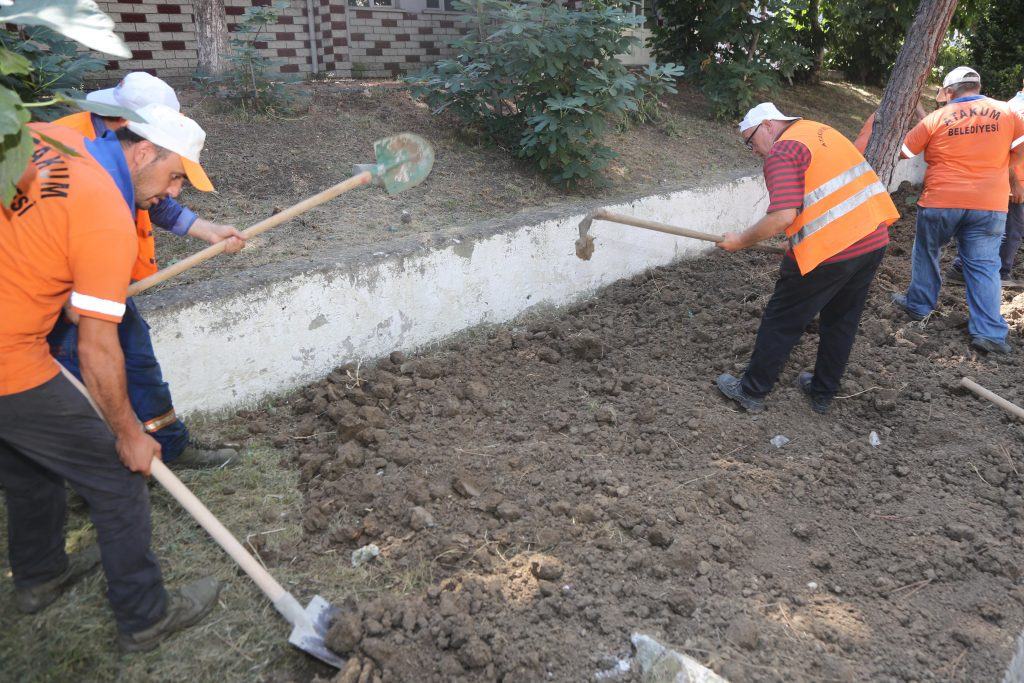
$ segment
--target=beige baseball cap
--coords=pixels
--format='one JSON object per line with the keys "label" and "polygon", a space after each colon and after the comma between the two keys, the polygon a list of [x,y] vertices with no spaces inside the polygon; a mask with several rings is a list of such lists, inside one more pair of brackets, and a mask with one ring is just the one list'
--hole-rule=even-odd
{"label": "beige baseball cap", "polygon": [[180,155],[188,179],[196,189],[203,191],[213,191],[213,185],[199,163],[201,152],[205,142],[205,132],[196,122],[164,104],[149,104],[137,110],[137,114],[147,122],[143,123],[128,121],[127,129],[154,144]]}
{"label": "beige baseball cap", "polygon": [[740,122],[739,127],[741,133],[762,123],[767,120],[791,121],[800,119],[802,117],[787,116],[783,115],[779,109],[772,102],[766,102],[757,105],[749,110],[743,120]]}
{"label": "beige baseball cap", "polygon": [[176,111],[180,111],[180,103],[173,88],[161,79],[145,72],[131,72],[126,75],[115,87],[96,91],[87,94],[85,100],[124,107],[131,110],[136,111],[149,104],[159,103],[170,107]]}

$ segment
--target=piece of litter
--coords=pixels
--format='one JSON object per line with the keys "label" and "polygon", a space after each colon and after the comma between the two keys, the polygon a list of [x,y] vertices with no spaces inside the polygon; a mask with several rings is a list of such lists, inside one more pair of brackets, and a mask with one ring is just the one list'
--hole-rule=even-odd
{"label": "piece of litter", "polygon": [[617,659],[615,665],[605,670],[597,672],[593,677],[597,680],[602,680],[615,679],[629,672],[631,668],[631,663],[629,659]]}
{"label": "piece of litter", "polygon": [[808,582],[807,587],[808,589],[813,590],[817,590],[818,586],[818,582],[810,581],[812,582]]}
{"label": "piece of litter", "polygon": [[728,683],[725,679],[693,658],[668,648],[652,638],[641,633],[634,633],[631,638],[635,652],[635,660],[643,675],[644,681],[685,681],[689,683]]}
{"label": "piece of litter", "polygon": [[790,442],[790,439],[783,435],[775,435],[770,441],[771,445],[772,445],[776,448],[780,448],[784,446]]}
{"label": "piece of litter", "polygon": [[871,431],[868,438],[869,444],[873,447],[878,447],[881,443],[880,437],[877,432]]}
{"label": "piece of litter", "polygon": [[380,555],[380,548],[374,544],[370,544],[359,548],[352,552],[351,563],[354,568],[359,566],[370,560]]}

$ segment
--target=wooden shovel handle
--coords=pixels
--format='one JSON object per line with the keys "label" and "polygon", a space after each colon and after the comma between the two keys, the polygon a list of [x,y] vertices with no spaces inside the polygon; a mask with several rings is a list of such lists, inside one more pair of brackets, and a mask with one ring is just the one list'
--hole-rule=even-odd
{"label": "wooden shovel handle", "polygon": [[[607,211],[602,208],[592,214],[594,219],[612,221],[673,235],[717,243],[723,241],[721,236],[666,224],[654,221],[646,220]],[[764,244],[758,244],[753,247],[773,253],[785,253],[785,248],[776,245]]]}
{"label": "wooden shovel handle", "polygon": [[[365,171],[300,202],[244,230],[243,234],[249,237],[262,233],[344,193],[372,182],[373,176],[369,171]],[[128,296],[134,296],[145,290],[165,281],[222,253],[226,247],[226,240],[212,245],[148,277],[134,283],[128,287]]]}
{"label": "wooden shovel handle", "polygon": [[961,386],[969,390],[981,398],[989,401],[1020,420],[1024,420],[1024,409],[976,383],[972,378],[967,377],[963,377],[960,382]]}

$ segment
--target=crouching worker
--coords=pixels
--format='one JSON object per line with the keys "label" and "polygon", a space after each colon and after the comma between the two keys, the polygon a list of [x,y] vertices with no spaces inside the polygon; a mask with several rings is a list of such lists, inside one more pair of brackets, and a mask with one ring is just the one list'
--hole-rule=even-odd
{"label": "crouching worker", "polygon": [[814,372],[800,372],[797,382],[816,412],[826,413],[838,389],[851,351],[868,291],[889,241],[887,227],[900,217],[888,193],[864,158],[844,136],[825,124],[784,115],[771,103],[762,103],[750,110],[739,126],[745,145],[765,160],[763,172],[771,201],[765,216],[743,233],[726,233],[719,247],[731,252],[744,249],[785,231],[791,247],[782,260],[774,292],[763,313],[752,356],[741,379],[723,373],[716,381],[721,392],[749,412],[760,412],[792,350],[809,323],[820,313],[820,338]]}
{"label": "crouching worker", "polygon": [[[159,565],[150,547],[151,524],[148,488],[144,478],[161,446],[141,428],[126,394],[125,364],[118,340],[118,325],[125,311],[126,291],[137,248],[133,218],[113,180],[97,161],[92,142],[66,137],[66,129],[45,123],[37,129],[71,147],[79,156],[66,155],[46,141],[38,142],[12,202],[0,210],[0,383],[0,480],[6,500],[9,556],[18,611],[40,613],[101,562],[106,578],[108,600],[117,623],[119,645],[126,651],[150,650],[172,634],[196,623],[214,607],[221,584],[207,577],[174,591],[165,591]],[[103,415],[103,420],[50,355],[46,338],[67,302],[80,321],[78,352],[84,382]],[[69,557],[65,552],[66,482],[86,501],[99,543]],[[169,179],[185,172],[176,139],[171,137],[153,169],[153,175]]]}
{"label": "crouching worker", "polygon": [[[216,467],[238,463],[237,452],[230,448],[220,448],[192,437],[186,425],[175,413],[169,385],[164,381],[161,368],[154,351],[148,327],[133,300],[128,299],[126,311],[118,331],[125,357],[129,397],[137,415],[147,431],[160,443],[164,461],[175,469]],[[180,236],[190,235],[212,244],[228,239],[226,253],[235,253],[244,246],[244,236],[232,226],[219,224],[203,219],[176,201],[174,196],[137,196],[134,207],[139,251],[131,273],[132,280],[140,280],[158,272],[153,231],[154,225]],[[128,74],[116,87],[89,93],[86,99],[138,111],[150,105],[158,104],[177,113],[181,107],[174,90],[162,80],[143,71]],[[103,117],[87,112],[81,112],[59,119],[54,123],[73,129],[90,140],[118,133],[124,140],[133,140],[131,135],[121,132],[129,122],[122,118]],[[66,317],[62,317],[49,337],[51,353],[78,377],[77,327]],[[127,156],[128,168],[120,163],[121,153],[100,154],[98,160],[120,185],[130,181],[127,177],[117,180],[119,175],[145,173],[132,154]],[[212,189],[212,185],[204,175],[192,184],[204,192]],[[101,149],[112,149],[108,144]]]}

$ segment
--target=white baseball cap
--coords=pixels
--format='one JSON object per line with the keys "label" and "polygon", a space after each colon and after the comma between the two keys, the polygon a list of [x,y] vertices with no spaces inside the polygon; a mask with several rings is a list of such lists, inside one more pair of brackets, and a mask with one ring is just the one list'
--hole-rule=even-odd
{"label": "white baseball cap", "polygon": [[981,80],[980,76],[976,70],[966,66],[961,66],[953,69],[947,73],[943,80],[942,87],[944,88],[963,83],[976,83],[980,84]]}
{"label": "white baseball cap", "polygon": [[740,122],[739,127],[741,133],[754,127],[768,120],[791,121],[800,119],[802,117],[787,116],[783,115],[779,109],[772,102],[765,102],[757,105],[748,111],[744,119]]}
{"label": "white baseball cap", "polygon": [[206,135],[202,128],[193,120],[164,104],[148,104],[135,112],[147,123],[127,122],[127,129],[154,144],[180,156],[187,176],[194,187],[202,191],[212,191],[213,186],[199,162]]}
{"label": "white baseball cap", "polygon": [[161,79],[145,72],[130,72],[115,87],[91,92],[86,95],[86,100],[106,104],[124,107],[136,111],[149,104],[157,103],[165,105],[176,111],[180,111],[180,104],[173,88]]}

